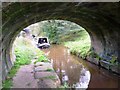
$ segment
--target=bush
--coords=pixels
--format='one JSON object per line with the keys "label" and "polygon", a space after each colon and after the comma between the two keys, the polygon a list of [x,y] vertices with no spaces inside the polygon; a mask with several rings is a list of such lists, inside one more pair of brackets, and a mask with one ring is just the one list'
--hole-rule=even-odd
{"label": "bush", "polygon": [[32,44],[31,44],[29,39],[21,38],[17,38],[17,40],[15,42],[16,46],[15,44],[15,48],[16,62],[15,63],[20,65],[24,65],[32,63],[31,62],[31,58],[32,60],[35,56],[35,51],[36,53],[35,48],[35,46],[34,48]]}
{"label": "bush", "polygon": [[30,62],[33,56],[33,52],[27,47],[18,47],[16,48],[15,48],[16,62],[17,63],[19,63],[21,65],[30,64]]}

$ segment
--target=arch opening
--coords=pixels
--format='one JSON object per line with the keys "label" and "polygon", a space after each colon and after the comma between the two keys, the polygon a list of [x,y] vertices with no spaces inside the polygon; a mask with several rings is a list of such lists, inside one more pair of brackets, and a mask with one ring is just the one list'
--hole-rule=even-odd
{"label": "arch opening", "polygon": [[[84,28],[72,22],[64,20],[47,20],[43,21],[30,25],[25,28],[23,28],[20,32],[15,38],[18,38],[22,35],[23,37],[22,33],[24,32],[27,33],[28,38],[32,40],[33,37],[36,45],[37,47],[38,45],[38,41],[39,37],[47,37],[49,40],[50,44],[64,44],[66,47],[71,48],[71,53],[75,55],[77,55],[81,56],[84,60],[85,59],[86,59],[87,54],[90,50],[91,44],[90,36],[89,35]],[[14,41],[13,41],[11,46],[13,46],[10,49],[10,57],[12,61],[12,65],[15,60],[14,47],[15,49],[14,44],[15,40],[16,42],[16,39],[14,39]],[[73,42],[74,47],[71,47],[68,45],[72,44]],[[82,55],[80,55],[80,53],[86,54],[84,55],[83,56],[83,58],[82,56]],[[83,50],[80,49],[84,49],[84,51],[83,53]],[[47,30],[52,29],[49,31]],[[55,28],[54,26],[55,24]],[[52,38],[51,36],[52,34]],[[57,39],[57,43],[56,41]],[[87,48],[85,49],[83,48]],[[52,27],[54,28],[51,28]],[[83,44],[85,45],[82,45]],[[83,47],[80,47],[81,46]],[[78,49],[80,50],[77,50]],[[75,52],[77,53],[74,53]]]}
{"label": "arch opening", "polygon": [[[24,35],[25,37],[26,39],[25,42],[23,43],[27,42],[26,40],[29,40],[31,41],[35,39],[36,38],[32,38],[34,37],[32,36],[41,37],[41,34],[43,38],[44,37],[48,36],[48,37],[49,40],[51,45],[50,47],[52,47],[52,44],[59,44],[59,45],[66,42],[71,41],[67,44],[70,45],[68,44],[72,43],[70,44],[75,43],[71,46],[75,45],[73,46],[76,48],[75,46],[76,44],[77,48],[76,51],[70,51],[73,52],[77,52],[77,49],[79,48],[79,51],[84,48],[86,48],[86,46],[84,46],[84,45],[88,45],[87,49],[88,50],[84,49],[85,52],[89,51],[90,47],[90,38],[88,34],[85,30],[85,29],[78,25],[72,22],[61,20],[56,20],[54,21],[50,20],[46,20],[48,21],[44,21],[34,24],[33,24],[22,30],[23,31],[19,33],[21,34],[19,34],[14,42],[15,42],[15,46],[20,47],[20,46],[22,47],[22,45],[18,45],[22,43],[17,40],[22,40],[21,35],[24,39]],[[57,55],[59,57],[64,57],[63,59],[62,61],[69,61],[67,60],[70,59],[70,61],[68,62],[68,66],[66,67],[74,67],[76,63],[73,63],[73,65],[71,65],[71,62],[74,62],[72,61],[71,60],[72,59],[68,54],[68,59],[66,58],[65,58],[67,54],[67,53],[65,53],[66,51],[66,49],[62,48],[64,49],[60,48],[64,51],[60,51],[61,52],[65,51],[64,52],[64,53],[58,54],[60,55],[55,54],[55,56]],[[66,70],[68,71],[64,70],[64,75],[67,71],[68,77],[69,75],[70,81],[70,83],[73,84],[77,83],[78,79],[79,81],[80,72],[77,72],[78,74],[74,80],[73,79],[72,81],[70,77],[72,77],[75,75],[70,76],[69,73],[70,75],[70,71],[76,71],[71,68],[72,69]],[[54,36],[52,37],[49,37],[48,34],[49,32],[49,34],[53,34],[52,32],[48,31],[50,28],[52,31],[56,31],[54,29],[58,28],[56,29],[58,29],[56,33],[59,33]],[[55,53],[55,51],[58,52],[57,50],[61,47],[59,47],[57,48],[52,51],[51,52]],[[57,24],[59,24],[51,29],[51,25],[52,26],[53,26]],[[37,48],[38,39],[36,43],[34,42]],[[55,42],[54,41],[55,37],[57,40],[59,41],[57,43],[55,39]],[[80,53],[85,53],[83,52],[74,53],[76,54],[76,55]],[[26,51],[26,53],[23,52],[23,54],[28,55]],[[79,47],[77,46],[81,46],[83,44],[84,47]],[[14,49],[16,50],[16,47],[12,46],[15,47],[10,49]],[[81,67],[77,67],[79,68],[74,68],[77,70]],[[59,37],[59,39],[57,36],[57,39],[56,37],[56,35],[60,36]],[[21,50],[19,51],[23,51],[21,47]],[[55,67],[58,63],[55,63],[57,64],[53,67]],[[63,54],[66,54],[65,57]],[[27,48],[31,48],[33,47],[29,47]],[[83,65],[83,69],[85,68]],[[46,30],[44,30],[44,29],[48,29]],[[20,63],[22,61],[21,59]],[[23,48],[25,49],[24,46]],[[59,62],[62,63],[64,62]],[[51,23],[52,21],[52,25]],[[42,29],[43,29],[42,31],[41,29]],[[25,33],[23,33],[24,31]],[[23,34],[27,34],[25,35]],[[69,48],[71,48],[70,46]],[[17,52],[19,52],[18,50]],[[11,60],[13,60],[12,58]],[[18,60],[17,58],[16,60]],[[57,58],[56,60],[58,60]],[[61,67],[60,69],[62,69]],[[80,69],[79,71],[81,71]],[[83,71],[82,73],[84,73]],[[47,25],[49,26],[46,26]],[[36,30],[37,29],[39,30]],[[54,45],[53,46],[54,48]],[[20,58],[20,55],[19,56]]]}

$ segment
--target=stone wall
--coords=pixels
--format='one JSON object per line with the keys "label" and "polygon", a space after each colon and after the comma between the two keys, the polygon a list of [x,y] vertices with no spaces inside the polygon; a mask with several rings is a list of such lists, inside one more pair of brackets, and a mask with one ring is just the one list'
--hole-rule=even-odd
{"label": "stone wall", "polygon": [[117,56],[118,61],[120,62],[120,37],[120,14],[119,16],[120,8],[120,3],[76,3],[78,2],[70,3],[52,3],[54,2],[48,3],[38,3],[32,2],[30,3],[24,2],[25,3],[19,2],[15,3],[3,3],[2,14],[2,41],[1,40],[0,42],[2,42],[2,64],[3,68],[2,67],[3,80],[4,80],[9,70],[11,69],[12,65],[10,55],[11,48],[17,34],[26,27],[34,23],[39,22],[45,20],[55,19],[71,21],[76,23],[76,24],[80,25],[85,28],[88,32],[91,38],[91,43],[92,47],[94,50],[98,55],[106,53],[111,53],[109,54]]}

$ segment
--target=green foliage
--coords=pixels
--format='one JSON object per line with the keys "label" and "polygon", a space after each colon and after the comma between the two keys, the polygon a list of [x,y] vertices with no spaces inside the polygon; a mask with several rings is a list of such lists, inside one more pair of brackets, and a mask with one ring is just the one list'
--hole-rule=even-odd
{"label": "green foliage", "polygon": [[37,49],[36,47],[32,45],[31,40],[30,40],[26,38],[20,37],[22,38],[17,38],[15,42],[15,48],[16,62],[14,63],[21,65],[26,65],[31,63],[31,59],[35,58]]}
{"label": "green foliage", "polygon": [[73,41],[77,41],[75,40],[82,35],[80,34],[84,31],[79,29],[77,30],[72,30],[65,32],[67,33],[60,34],[60,42],[64,42]]}
{"label": "green foliage", "polygon": [[33,63],[36,64],[38,62],[49,62],[48,58],[44,55],[42,54],[40,55],[39,55],[38,59]]}
{"label": "green foliage", "polygon": [[54,71],[53,69],[49,68],[47,69],[45,70],[47,71],[51,71],[49,72]]}
{"label": "green foliage", "polygon": [[38,60],[38,61],[43,62],[48,62],[48,58],[45,56],[43,55],[39,57]]}
{"label": "green foliage", "polygon": [[8,77],[13,78],[11,77],[15,76],[16,73],[20,67],[20,65],[19,64],[15,64],[10,71],[8,75]]}
{"label": "green foliage", "polygon": [[30,50],[32,49],[26,46],[24,47],[20,46],[22,47],[18,47],[15,49],[16,59],[16,64],[23,65],[30,64],[31,62],[31,60],[33,56],[33,52]]}
{"label": "green foliage", "polygon": [[15,64],[12,68],[8,74],[7,79],[4,81],[2,87],[3,85],[3,89],[6,88],[10,88],[12,85],[12,78],[13,78],[20,67],[20,65],[15,63]]}
{"label": "green foliage", "polygon": [[45,56],[44,58],[43,55],[44,53],[41,51],[30,42],[32,41],[26,38],[24,38],[20,37],[22,38],[17,38],[15,41],[14,46],[15,50],[16,60],[14,63],[14,65],[10,71],[7,77],[8,77],[3,83],[3,88],[10,88],[12,85],[12,79],[15,75],[22,64],[23,65],[30,64],[31,63],[31,59],[34,59],[35,57],[39,57],[45,60],[47,60]]}
{"label": "green foliage", "polygon": [[74,41],[69,41],[64,43],[65,46],[69,48],[70,48],[70,52],[75,55],[80,55],[84,60],[88,54],[88,50],[89,51],[91,46],[90,39],[89,35],[85,32],[87,31],[81,31],[81,33],[80,37],[79,37]]}
{"label": "green foliage", "polygon": [[70,87],[66,81],[65,83],[58,88],[58,90],[67,90],[68,89],[69,90],[70,88]]}
{"label": "green foliage", "polygon": [[95,59],[98,60],[98,61],[102,59],[99,55],[92,50],[90,50],[87,55],[93,58],[97,58]]}
{"label": "green foliage", "polygon": [[65,88],[69,88],[69,86],[67,82],[65,82],[63,86]]}
{"label": "green foliage", "polygon": [[16,40],[17,44],[15,48],[16,62],[16,64],[23,65],[30,64],[31,63],[31,59],[38,58],[38,61],[43,62],[41,61],[47,62],[48,61],[47,57],[45,57],[43,52],[39,50],[36,46],[32,45],[31,40],[24,38],[18,38],[17,42]]}
{"label": "green foliage", "polygon": [[[43,26],[41,26],[44,33],[45,31],[45,35],[49,38],[51,43],[53,43],[57,44],[61,43],[61,40],[64,35],[64,38],[70,31],[72,33],[73,30],[80,30],[84,28],[82,28],[78,25],[74,23],[68,21],[60,20],[48,20],[50,21],[45,21],[42,23],[41,21],[42,25]],[[65,37],[67,38],[68,38],[70,37]]]}
{"label": "green foliage", "polygon": [[48,79],[52,79],[52,80],[56,79],[56,76],[47,76],[43,78]]}
{"label": "green foliage", "polygon": [[4,81],[2,87],[3,85],[3,90],[7,88],[7,89],[11,87],[12,85],[12,80],[10,79],[8,79]]}
{"label": "green foliage", "polygon": [[113,65],[117,64],[117,57],[114,55],[112,55],[112,59],[108,61]]}
{"label": "green foliage", "polygon": [[50,39],[51,43],[59,43],[59,32],[57,28],[57,24],[55,20],[52,20],[48,21],[44,24],[42,28],[45,33],[46,31],[46,36]]}
{"label": "green foliage", "polygon": [[83,28],[78,25],[74,23],[69,21],[59,20],[45,20],[47,21],[43,21],[39,23],[34,24],[28,27],[34,35],[39,36],[48,37],[50,41],[50,43],[57,44],[59,44],[65,41],[72,40],[76,40],[73,38],[78,37],[79,37],[79,33],[82,29],[83,30],[85,29]]}

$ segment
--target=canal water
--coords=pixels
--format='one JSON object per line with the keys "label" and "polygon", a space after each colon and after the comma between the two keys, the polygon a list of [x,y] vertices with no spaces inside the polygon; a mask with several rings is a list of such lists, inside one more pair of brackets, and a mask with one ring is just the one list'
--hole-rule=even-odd
{"label": "canal water", "polygon": [[95,65],[90,63],[90,62],[83,60],[82,59],[70,54],[69,49],[65,47],[62,45],[51,45],[51,47],[47,49],[42,50],[45,52],[45,53],[49,58],[53,64],[53,66],[61,81],[63,85],[65,82],[69,84],[69,86],[83,88],[118,88],[120,83],[119,84],[120,79],[119,76],[116,75],[102,68],[99,68],[99,67]]}

